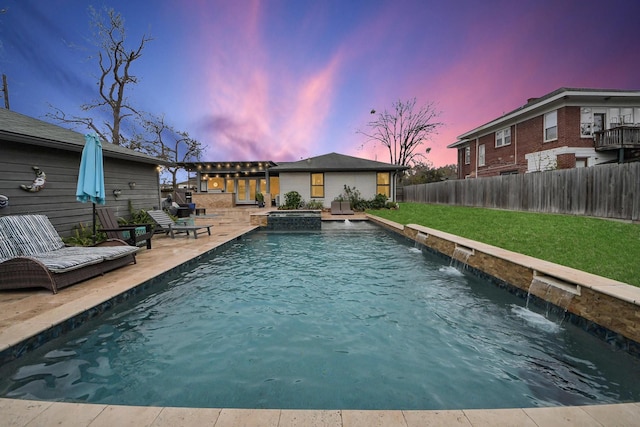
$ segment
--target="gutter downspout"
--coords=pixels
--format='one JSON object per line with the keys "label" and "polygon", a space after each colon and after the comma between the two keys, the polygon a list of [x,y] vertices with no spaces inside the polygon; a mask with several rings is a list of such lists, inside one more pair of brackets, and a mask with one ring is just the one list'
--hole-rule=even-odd
{"label": "gutter downspout", "polygon": [[[517,120],[514,124],[513,140],[514,148],[514,164],[516,167],[516,171],[519,167],[518,160],[518,147],[517,130],[517,126],[518,122]],[[528,162],[527,164],[527,171],[528,169]]]}
{"label": "gutter downspout", "polygon": [[476,137],[476,147],[475,151],[476,155],[475,164],[475,178],[478,178],[478,155],[479,143],[479,139],[480,138]]}

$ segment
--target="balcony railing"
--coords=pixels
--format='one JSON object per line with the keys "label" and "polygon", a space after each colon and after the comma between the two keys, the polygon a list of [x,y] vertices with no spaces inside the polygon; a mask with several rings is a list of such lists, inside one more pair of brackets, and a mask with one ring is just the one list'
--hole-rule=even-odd
{"label": "balcony railing", "polygon": [[620,126],[614,128],[594,133],[594,141],[596,149],[603,150],[625,148],[640,148],[640,127],[632,126]]}

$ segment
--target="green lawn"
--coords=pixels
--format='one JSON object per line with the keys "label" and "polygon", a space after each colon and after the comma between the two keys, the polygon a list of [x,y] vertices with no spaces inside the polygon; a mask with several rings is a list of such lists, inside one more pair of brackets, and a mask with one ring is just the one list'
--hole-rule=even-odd
{"label": "green lawn", "polygon": [[617,221],[575,216],[521,212],[455,206],[408,203],[400,203],[400,210],[376,210],[369,213],[403,224],[413,223],[436,229],[481,242],[606,277],[640,287],[640,225]]}

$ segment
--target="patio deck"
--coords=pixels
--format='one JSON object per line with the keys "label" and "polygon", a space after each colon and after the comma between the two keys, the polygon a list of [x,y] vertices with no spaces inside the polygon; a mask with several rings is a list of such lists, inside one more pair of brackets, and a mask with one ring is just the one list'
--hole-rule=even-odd
{"label": "patio deck", "polygon": [[[77,426],[198,426],[207,425],[219,427],[246,426],[280,427],[285,426],[399,426],[406,427],[436,425],[479,426],[521,425],[526,426],[616,426],[636,425],[640,415],[640,403],[577,407],[471,410],[403,411],[320,410],[273,410],[217,409],[125,406],[0,399],[0,426],[45,426],[54,425]],[[0,293],[0,349],[8,348],[19,342],[117,295],[256,228],[250,224],[248,210],[242,210],[195,217],[196,223],[213,223],[212,236],[202,235],[196,240],[179,235],[174,239],[160,235],[155,235],[152,250],[141,249],[137,264],[125,267],[61,290],[56,296],[46,290],[8,291]],[[354,215],[338,216],[322,215],[324,220],[365,219]]]}

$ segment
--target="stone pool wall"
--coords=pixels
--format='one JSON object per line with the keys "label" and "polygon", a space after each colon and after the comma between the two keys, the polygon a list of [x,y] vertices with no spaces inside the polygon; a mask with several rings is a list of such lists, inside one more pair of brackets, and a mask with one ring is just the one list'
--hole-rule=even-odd
{"label": "stone pool wall", "polygon": [[266,227],[267,230],[320,230],[322,221],[320,210],[284,210],[280,211],[273,211],[268,213]]}
{"label": "stone pool wall", "polygon": [[466,268],[479,272],[497,285],[512,287],[511,291],[526,296],[531,295],[552,305],[554,309],[566,315],[572,323],[631,353],[640,355],[640,288],[599,276],[488,245],[418,225],[410,224],[405,226],[370,215],[371,220],[410,239],[432,251],[464,264]]}

